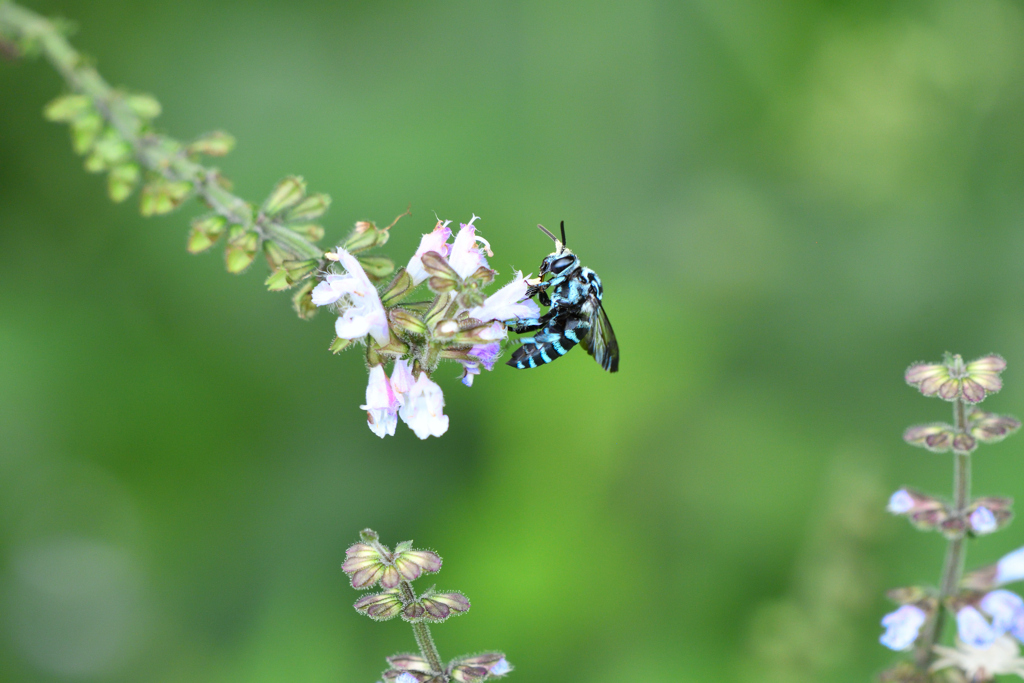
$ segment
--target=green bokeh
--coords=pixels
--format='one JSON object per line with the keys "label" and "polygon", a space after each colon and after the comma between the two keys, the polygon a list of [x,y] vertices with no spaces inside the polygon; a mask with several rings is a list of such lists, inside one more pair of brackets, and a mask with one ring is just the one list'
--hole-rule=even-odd
{"label": "green bokeh", "polygon": [[[867,2],[704,0],[685,2],[244,2],[57,0],[25,5],[77,21],[76,44],[112,83],[155,94],[164,105],[160,127],[182,139],[220,127],[240,143],[220,164],[240,195],[258,200],[285,174],[298,173],[335,199],[327,221],[329,243],[362,218],[385,224],[411,204],[386,250],[400,262],[439,216],[465,221],[475,212],[503,279],[516,267],[533,271],[551,244],[531,226],[566,221],[571,245],[601,276],[623,356],[620,374],[607,376],[582,351],[531,373],[500,366],[466,390],[454,366],[439,371],[452,427],[443,438],[420,442],[406,429],[381,442],[367,430],[361,410],[366,374],[358,353],[330,355],[331,316],[298,322],[283,295],[263,292],[261,263],[239,278],[225,273],[217,250],[197,258],[183,248],[193,204],[170,216],[142,220],[133,201],[115,206],[70,150],[65,128],[43,121],[40,109],[64,87],[44,62],[0,63],[0,678],[12,681],[374,681],[387,654],[415,647],[406,624],[373,624],[350,609],[356,595],[339,569],[345,547],[368,525],[390,542],[411,538],[445,556],[438,587],[466,592],[473,611],[434,629],[442,655],[502,648],[516,666],[515,681],[548,682],[863,681],[896,657],[876,644],[886,587],[937,580],[944,543],[879,514],[886,496],[902,483],[944,493],[952,480],[949,459],[904,446],[899,433],[910,423],[946,419],[948,407],[902,385],[905,365],[952,350],[970,357],[996,350],[1008,359],[1007,388],[986,406],[1024,414],[1024,7],[1007,1]],[[1019,438],[977,453],[974,486],[979,493],[1024,496]],[[969,545],[970,565],[1024,544],[1019,526]]]}

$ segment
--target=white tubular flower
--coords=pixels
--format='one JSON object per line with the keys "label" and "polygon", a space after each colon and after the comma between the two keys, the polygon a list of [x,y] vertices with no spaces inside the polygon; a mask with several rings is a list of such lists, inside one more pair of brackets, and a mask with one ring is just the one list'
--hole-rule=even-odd
{"label": "white tubular flower", "polygon": [[369,333],[380,346],[389,343],[390,339],[387,316],[376,290],[357,259],[339,246],[336,252],[338,261],[346,272],[342,274],[329,273],[322,282],[315,287],[311,294],[313,303],[318,306],[332,305],[341,302],[342,312],[336,323],[336,332],[338,337],[350,340],[360,339]]}
{"label": "white tubular flower", "polygon": [[439,221],[432,232],[422,236],[420,244],[414,255],[410,260],[406,268],[407,272],[412,276],[414,284],[418,285],[430,277],[429,273],[424,269],[421,258],[426,252],[436,252],[442,256],[447,258],[450,248],[447,242],[451,235],[451,231],[448,226],[452,221]]}
{"label": "white tubular flower", "polygon": [[514,280],[497,291],[486,299],[482,305],[469,310],[468,316],[483,321],[505,321],[522,318],[538,317],[540,312],[537,303],[530,299],[523,300],[526,294],[529,284],[521,271],[516,271]]}
{"label": "white tubular flower", "polygon": [[935,671],[950,667],[955,667],[963,671],[970,681],[989,681],[994,675],[1011,674],[1024,677],[1024,660],[1019,657],[1020,652],[1019,645],[1010,637],[1005,634],[988,647],[976,647],[958,640],[956,649],[939,645],[933,646],[938,658],[929,669]]}
{"label": "white tubular flower", "polygon": [[409,364],[406,360],[397,360],[394,365],[390,381],[391,387],[399,404],[404,405],[406,400],[406,396],[415,383]]}
{"label": "white tubular flower", "polygon": [[426,373],[420,373],[418,379],[405,396],[404,401],[399,411],[399,415],[414,432],[418,438],[425,439],[429,436],[439,437],[447,431],[449,423],[449,418],[443,414],[444,399],[441,388],[427,377]]}
{"label": "white tubular flower", "polygon": [[479,218],[474,214],[469,224],[460,224],[460,230],[451,247],[448,259],[449,265],[458,273],[461,278],[466,279],[475,273],[480,267],[489,268],[487,261],[477,242],[481,243],[489,255],[493,255],[486,240],[476,236],[473,222]]}
{"label": "white tubular flower", "polygon": [[394,435],[397,422],[397,414],[399,403],[385,373],[382,364],[370,368],[368,385],[366,391],[366,405],[362,405],[361,409],[367,411],[367,421],[370,428],[378,437],[382,438],[386,435]]}

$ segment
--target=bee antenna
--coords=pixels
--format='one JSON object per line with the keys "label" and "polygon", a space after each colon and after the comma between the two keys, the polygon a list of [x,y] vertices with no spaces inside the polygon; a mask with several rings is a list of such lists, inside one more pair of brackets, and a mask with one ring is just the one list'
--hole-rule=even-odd
{"label": "bee antenna", "polygon": [[538,224],[538,228],[545,234],[555,242],[557,243],[558,241],[555,235],[552,233],[542,225]]}
{"label": "bee antenna", "polygon": [[563,219],[560,223],[561,230],[562,244],[563,248],[567,246],[565,234],[564,221]]}

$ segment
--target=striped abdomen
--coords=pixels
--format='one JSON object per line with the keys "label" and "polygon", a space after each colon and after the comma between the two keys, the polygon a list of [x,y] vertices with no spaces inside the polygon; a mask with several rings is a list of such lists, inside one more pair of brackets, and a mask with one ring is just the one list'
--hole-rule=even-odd
{"label": "striped abdomen", "polygon": [[578,343],[589,328],[588,324],[576,317],[559,317],[552,320],[532,338],[520,339],[522,346],[514,351],[507,364],[520,369],[528,369],[549,363],[565,354]]}

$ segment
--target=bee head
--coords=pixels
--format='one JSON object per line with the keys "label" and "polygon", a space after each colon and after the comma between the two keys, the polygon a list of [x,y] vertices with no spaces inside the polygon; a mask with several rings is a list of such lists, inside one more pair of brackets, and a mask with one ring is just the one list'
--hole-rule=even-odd
{"label": "bee head", "polygon": [[559,274],[579,263],[577,257],[566,247],[565,238],[564,221],[560,222],[562,240],[560,240],[543,226],[538,224],[538,228],[553,240],[556,246],[556,250],[542,261],[540,268],[540,277],[549,272],[555,275]]}

